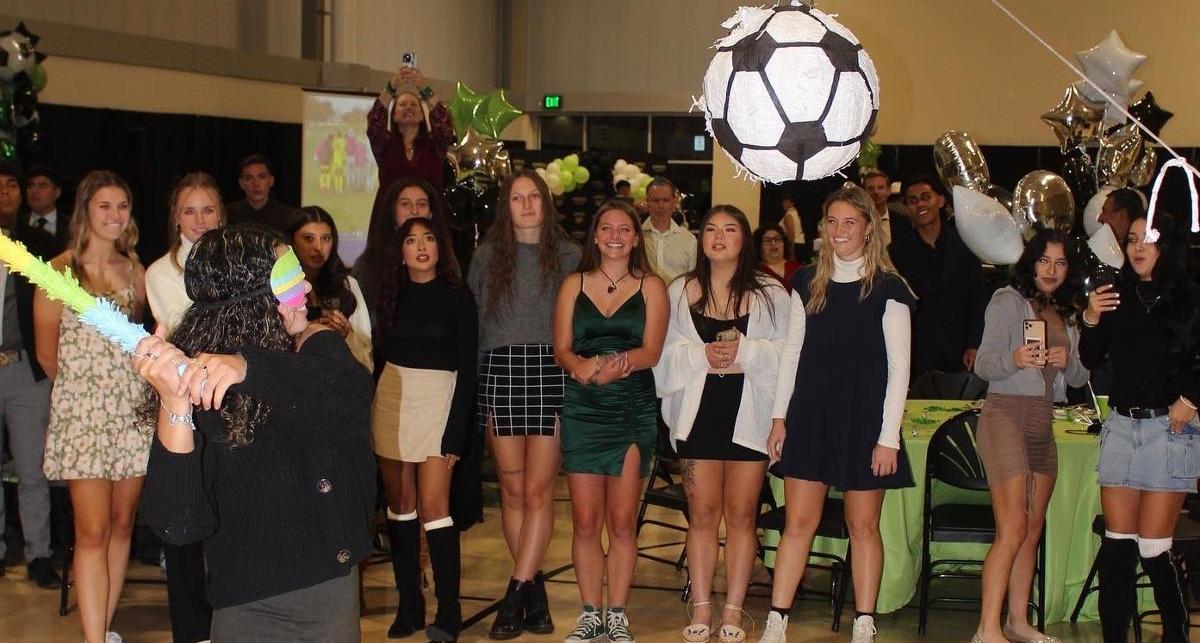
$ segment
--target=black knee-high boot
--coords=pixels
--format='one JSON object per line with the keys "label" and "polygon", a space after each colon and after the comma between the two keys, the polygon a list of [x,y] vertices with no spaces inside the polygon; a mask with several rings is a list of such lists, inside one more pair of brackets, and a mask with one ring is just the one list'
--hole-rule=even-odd
{"label": "black knee-high boot", "polygon": [[391,553],[391,560],[399,601],[394,621],[388,630],[387,636],[391,639],[406,637],[425,627],[425,604],[420,585],[421,579],[419,557],[420,548],[419,525],[417,520],[396,521],[389,519],[387,524]]}
{"label": "black knee-high boot", "polygon": [[435,619],[426,632],[429,641],[456,641],[461,627],[461,609],[459,601],[461,570],[460,532],[456,525],[451,524],[426,531],[426,535],[433,572],[437,602],[437,611]]}
{"label": "black knee-high boot", "polygon": [[1104,538],[1097,556],[1099,580],[1099,610],[1104,643],[1127,643],[1129,626],[1136,600],[1135,575],[1138,556],[1137,542],[1133,540]]}
{"label": "black knee-high boot", "polygon": [[1151,581],[1154,596],[1161,618],[1163,631],[1162,638],[1163,643],[1187,643],[1189,634],[1189,627],[1187,603],[1179,581],[1178,570],[1171,559],[1171,552],[1167,551],[1151,558],[1141,557],[1142,566]]}

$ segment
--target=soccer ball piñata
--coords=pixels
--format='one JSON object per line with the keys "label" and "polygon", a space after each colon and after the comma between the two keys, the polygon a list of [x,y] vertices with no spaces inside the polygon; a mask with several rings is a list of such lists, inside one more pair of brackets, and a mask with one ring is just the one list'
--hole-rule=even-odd
{"label": "soccer ball pi\u00f1ata", "polygon": [[861,144],[871,134],[879,105],[879,84],[874,64],[854,34],[829,15],[805,5],[797,3],[769,8],[742,7],[722,25],[731,32],[716,43],[717,51],[704,77],[703,94],[696,104],[705,112],[708,130],[734,162],[756,178],[775,183],[790,180],[814,180],[833,175],[856,159]]}

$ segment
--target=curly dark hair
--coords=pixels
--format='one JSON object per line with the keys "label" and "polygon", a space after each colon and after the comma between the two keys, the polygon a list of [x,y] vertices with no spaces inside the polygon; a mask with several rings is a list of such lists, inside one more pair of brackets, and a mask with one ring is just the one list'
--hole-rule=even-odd
{"label": "curly dark hair", "polygon": [[[1082,267],[1074,240],[1067,235],[1054,229],[1040,229],[1028,242],[1013,269],[1010,283],[1013,288],[1037,306],[1045,307],[1052,306],[1067,325],[1074,325],[1076,313],[1085,305]],[[1038,289],[1036,284],[1037,276],[1036,267],[1037,263],[1045,253],[1047,246],[1053,242],[1061,245],[1068,265],[1065,281],[1048,297]]]}
{"label": "curly dark hair", "polygon": [[[1197,326],[1200,322],[1200,288],[1189,274],[1187,254],[1187,236],[1185,230],[1171,214],[1159,210],[1155,212],[1153,228],[1161,234],[1155,245],[1159,252],[1159,256],[1152,270],[1151,281],[1162,297],[1161,311],[1165,319],[1169,349],[1172,356],[1191,355],[1197,339]],[[1141,279],[1134,270],[1128,256],[1128,239],[1122,240],[1126,255],[1125,263],[1120,272],[1118,283],[1122,292],[1133,294]],[[1130,223],[1146,218],[1144,213],[1131,213]]]}
{"label": "curly dark hair", "polygon": [[[209,231],[195,244],[184,272],[186,292],[193,302],[168,340],[186,354],[193,357],[199,353],[234,354],[247,345],[281,351],[293,351],[295,346],[277,310],[278,302],[269,288],[270,273],[275,262],[277,248],[286,244],[278,233],[261,226],[239,225]],[[226,395],[220,414],[225,423],[225,439],[232,447],[245,446],[253,440],[254,431],[268,421],[272,409],[266,402],[246,395],[231,393]],[[137,413],[143,426],[154,426],[157,422],[159,400],[156,391],[151,388]],[[264,286],[269,286],[265,292],[252,294]]]}

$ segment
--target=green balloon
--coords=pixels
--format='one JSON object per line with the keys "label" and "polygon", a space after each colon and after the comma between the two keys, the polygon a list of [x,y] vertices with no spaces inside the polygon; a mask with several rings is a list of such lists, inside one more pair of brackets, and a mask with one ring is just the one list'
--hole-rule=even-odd
{"label": "green balloon", "polygon": [[573,170],[579,166],[579,158],[578,154],[573,153],[566,156],[562,158],[562,165],[564,168]]}
{"label": "green balloon", "polygon": [[35,92],[41,92],[45,87],[48,81],[47,73],[43,65],[39,63],[34,65],[33,69],[29,73],[33,88]]}
{"label": "green balloon", "polygon": [[560,185],[561,183],[564,187],[570,184],[575,184],[575,179],[572,171],[567,169],[560,169],[559,174]]}
{"label": "green balloon", "polygon": [[642,186],[640,186],[632,192],[633,197],[638,200],[644,200],[646,197],[646,188],[643,184]]}
{"label": "green balloon", "polygon": [[508,102],[503,87],[488,94],[484,100],[484,108],[477,116],[473,125],[476,130],[495,138],[499,138],[506,127],[523,112]]}
{"label": "green balloon", "polygon": [[590,171],[585,167],[576,167],[573,172],[573,175],[576,183],[583,184],[587,182],[590,178]]}
{"label": "green balloon", "polygon": [[453,126],[458,139],[462,140],[468,129],[475,122],[483,108],[483,104],[487,97],[474,91],[460,81],[456,85],[455,94],[449,106]]}

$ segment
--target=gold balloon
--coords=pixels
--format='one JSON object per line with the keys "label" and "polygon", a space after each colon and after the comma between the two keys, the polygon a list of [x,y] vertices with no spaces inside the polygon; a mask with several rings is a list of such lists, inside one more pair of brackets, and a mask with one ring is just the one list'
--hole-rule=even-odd
{"label": "gold balloon", "polygon": [[493,181],[497,179],[495,162],[497,155],[503,152],[507,156],[503,149],[503,143],[483,136],[470,128],[457,147],[453,148],[452,153],[457,161],[456,168],[456,182],[460,182],[470,179],[477,181]]}
{"label": "gold balloon", "polygon": [[1096,139],[1101,129],[1101,125],[1104,115],[1104,105],[1093,103],[1084,98],[1075,86],[1069,85],[1058,105],[1041,115],[1041,119],[1052,128],[1060,143],[1060,150],[1065,154],[1070,149]]}
{"label": "gold balloon", "polygon": [[1096,171],[1099,185],[1113,185],[1124,188],[1127,184],[1143,144],[1142,135],[1136,124],[1130,123],[1100,136],[1100,147],[1097,154]]}
{"label": "gold balloon", "polygon": [[1041,228],[1052,228],[1068,234],[1072,226],[1075,209],[1074,198],[1065,180],[1056,174],[1042,170],[1035,170],[1022,177],[1017,183],[1013,197],[1013,215],[1019,228],[1027,238]]}
{"label": "gold balloon", "polygon": [[1153,182],[1157,168],[1157,151],[1148,144],[1143,143],[1142,150],[1129,175],[1129,184],[1139,188],[1148,186]]}
{"label": "gold balloon", "polygon": [[952,130],[945,133],[934,142],[933,151],[936,169],[947,190],[956,184],[985,193],[991,183],[988,166],[979,147],[967,133]]}

